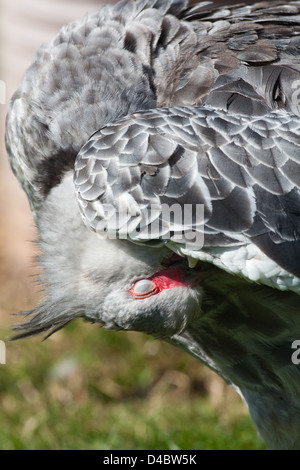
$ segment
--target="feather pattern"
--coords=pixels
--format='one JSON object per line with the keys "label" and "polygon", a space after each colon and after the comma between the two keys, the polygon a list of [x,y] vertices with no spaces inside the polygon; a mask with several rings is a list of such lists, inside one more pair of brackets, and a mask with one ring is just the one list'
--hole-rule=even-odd
{"label": "feather pattern", "polygon": [[[191,5],[188,0],[123,0],[114,6],[108,6],[64,27],[51,42],[41,47],[13,97],[7,119],[6,144],[11,166],[27,195],[38,227],[41,252],[41,282],[45,285],[46,297],[36,309],[26,315],[27,321],[17,327],[19,337],[42,333],[51,334],[78,316],[111,329],[137,330],[165,340],[189,352],[218,373],[244,396],[257,428],[270,448],[299,449],[300,436],[299,369],[291,362],[291,343],[300,337],[300,266],[300,1],[265,1],[248,5],[221,6],[205,1]],[[149,297],[136,299],[130,293],[137,280],[151,280],[166,276],[166,272],[174,282],[171,288],[153,291]]]}
{"label": "feather pattern", "polygon": [[[162,221],[163,205],[167,200],[170,205],[180,202],[181,208],[193,201],[204,206],[204,218],[195,230],[204,231],[203,247],[210,247],[211,237],[205,241],[205,226],[214,229],[215,236],[226,233],[230,240],[223,239],[224,246],[232,244],[234,239],[239,246],[242,234],[246,243],[258,243],[264,253],[289,272],[299,277],[300,273],[297,261],[300,255],[297,251],[300,238],[299,224],[300,220],[300,176],[300,166],[277,146],[278,140],[291,140],[300,148],[300,121],[297,117],[280,110],[271,111],[264,116],[236,116],[222,110],[200,107],[179,108],[173,107],[140,112],[120,120],[98,132],[83,147],[76,158],[74,180],[77,195],[85,222],[92,229],[99,232],[105,231],[108,220],[98,212],[104,197],[106,205],[110,205],[109,217],[116,216],[120,198],[138,188],[138,200],[131,200],[139,215],[128,213],[127,223],[132,231],[138,230],[140,234],[133,239],[146,242],[154,237],[148,220],[141,220],[140,216],[145,209],[150,211],[153,200],[157,201],[160,213],[158,221]],[[107,147],[106,138],[111,144],[111,134],[123,136],[110,147],[110,155],[101,152]],[[296,167],[291,180],[281,168],[292,162]],[[282,247],[283,253],[277,259],[274,244]],[[164,238],[166,229],[164,225],[163,233],[155,232],[155,237]],[[263,233],[265,240],[263,246],[256,238]],[[207,134],[212,128],[213,132],[208,145]],[[291,248],[296,258],[290,259],[288,253]],[[182,124],[181,128],[173,124],[177,118]],[[168,234],[175,230],[170,220]],[[178,233],[189,227],[178,225]],[[159,116],[161,124],[158,133],[156,123]],[[90,172],[90,185],[85,176]],[[134,135],[129,144],[127,135]],[[85,219],[85,211],[89,212],[89,219]],[[118,232],[118,224],[115,225],[115,236]],[[101,214],[105,212],[102,204]],[[194,246],[200,250],[202,246]]]}

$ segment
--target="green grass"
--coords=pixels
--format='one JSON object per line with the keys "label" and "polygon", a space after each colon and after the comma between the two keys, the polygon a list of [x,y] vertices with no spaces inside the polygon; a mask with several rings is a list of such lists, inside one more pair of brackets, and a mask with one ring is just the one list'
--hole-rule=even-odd
{"label": "green grass", "polygon": [[[33,339],[7,343],[7,364],[0,367],[0,449],[97,449],[101,450],[138,449],[154,450],[239,449],[265,449],[264,444],[260,440],[244,406],[237,395],[232,391],[215,375],[193,358],[171,346],[136,333],[121,333],[104,331],[93,325],[77,322],[43,342]],[[3,339],[5,332],[0,332]]]}

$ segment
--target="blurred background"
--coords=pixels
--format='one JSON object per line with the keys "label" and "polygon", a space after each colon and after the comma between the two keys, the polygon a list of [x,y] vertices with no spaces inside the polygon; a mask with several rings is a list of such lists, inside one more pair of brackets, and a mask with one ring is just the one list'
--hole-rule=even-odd
{"label": "blurred background", "polygon": [[25,70],[31,63],[38,47],[52,38],[63,24],[94,11],[101,5],[101,1],[91,0],[0,0],[0,111],[1,115],[0,162],[0,339],[6,344],[6,364],[0,364],[0,449],[161,449],[263,449],[247,411],[237,394],[224,384],[222,380],[193,358],[168,345],[140,334],[108,332],[94,325],[76,322],[43,342],[38,338],[9,342],[12,327],[18,320],[12,314],[33,308],[38,301],[40,294],[35,278],[38,271],[34,259],[37,253],[35,244],[36,232],[26,197],[8,167],[4,143],[5,118],[10,98],[18,86]]}

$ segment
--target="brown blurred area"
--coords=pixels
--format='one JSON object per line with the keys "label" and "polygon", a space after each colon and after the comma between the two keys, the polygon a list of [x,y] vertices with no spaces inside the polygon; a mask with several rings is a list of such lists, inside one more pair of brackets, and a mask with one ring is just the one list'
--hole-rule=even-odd
{"label": "brown blurred area", "polygon": [[[104,3],[115,3],[114,0],[21,0],[0,0],[0,82],[2,92],[0,98],[0,204],[0,327],[9,328],[13,320],[8,314],[29,309],[37,302],[38,289],[33,281],[33,277],[37,270],[33,259],[38,250],[32,242],[36,237],[35,228],[26,197],[9,168],[4,145],[5,117],[11,96],[18,87],[23,74],[32,61],[36,51],[42,43],[51,40],[61,26],[74,19],[80,18],[85,14],[94,11]],[[221,5],[237,3],[232,1],[221,0],[214,2]]]}
{"label": "brown blurred area", "polygon": [[38,289],[33,280],[33,276],[37,273],[34,260],[37,250],[33,242],[36,238],[36,233],[32,217],[26,197],[9,167],[4,144],[5,118],[11,97],[18,87],[24,73],[31,63],[37,50],[43,42],[49,41],[64,24],[81,17],[98,9],[104,2],[97,0],[21,0],[0,0],[0,78],[1,82],[0,111],[0,278],[0,328],[10,328],[13,321],[9,314],[32,308],[37,301]]}

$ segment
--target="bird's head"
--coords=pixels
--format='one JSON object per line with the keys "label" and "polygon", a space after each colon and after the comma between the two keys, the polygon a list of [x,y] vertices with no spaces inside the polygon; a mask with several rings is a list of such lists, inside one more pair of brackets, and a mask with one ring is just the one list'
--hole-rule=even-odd
{"label": "bird's head", "polygon": [[166,247],[152,248],[126,240],[101,238],[85,226],[82,220],[72,186],[72,174],[63,179],[62,183],[53,189],[47,200],[38,223],[42,253],[40,259],[43,272],[41,279],[47,294],[44,300],[36,309],[29,313],[29,321],[16,328],[21,332],[17,337],[40,333],[51,334],[75,318],[82,317],[92,322],[97,322],[109,329],[130,330],[141,331],[162,338],[170,337],[181,332],[200,315],[202,293],[201,284],[203,273],[200,268],[190,269],[186,258],[177,255]]}
{"label": "bird's head", "polygon": [[[102,260],[101,265],[91,268],[91,265],[83,269],[85,284],[83,288],[90,297],[87,308],[87,314],[101,323],[107,328],[141,331],[159,337],[168,337],[181,332],[199,315],[201,300],[201,289],[200,284],[203,272],[189,268],[186,258],[175,255],[167,249],[152,249],[142,246],[138,246],[126,241],[121,242],[109,240],[105,242],[102,240],[99,256]],[[97,302],[101,291],[101,301]]]}

